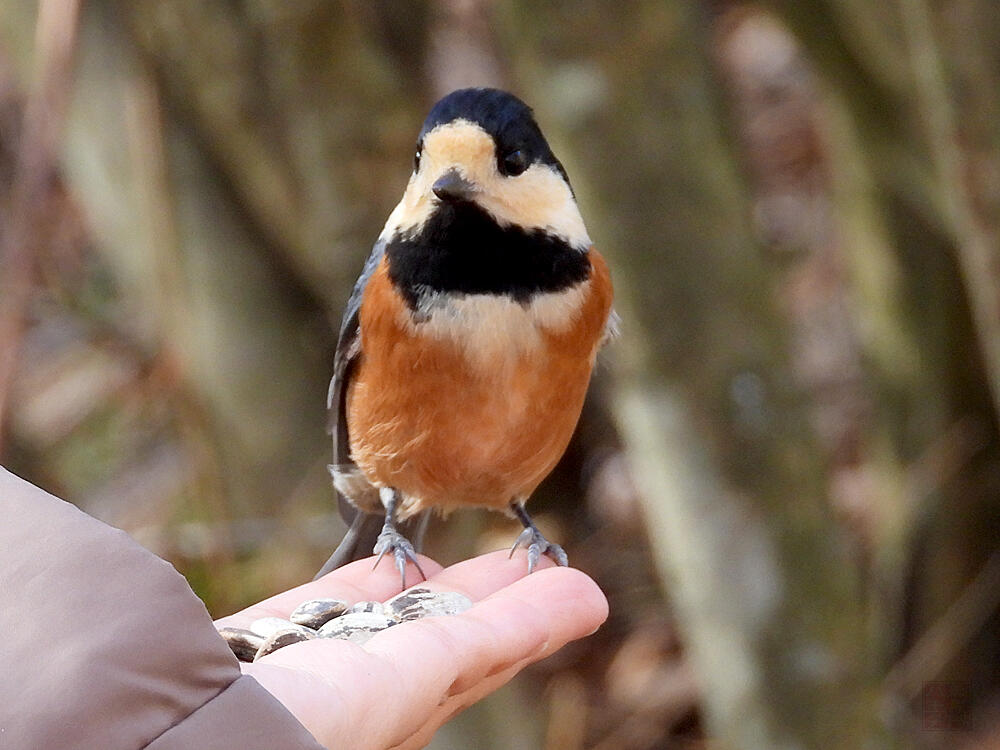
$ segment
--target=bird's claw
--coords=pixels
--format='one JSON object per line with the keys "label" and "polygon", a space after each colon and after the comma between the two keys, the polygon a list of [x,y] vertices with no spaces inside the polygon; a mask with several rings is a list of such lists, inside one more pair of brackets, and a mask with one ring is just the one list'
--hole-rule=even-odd
{"label": "bird's claw", "polygon": [[568,557],[561,546],[550,542],[534,527],[524,528],[516,540],[510,551],[509,558],[512,558],[517,548],[523,545],[527,545],[528,569],[529,574],[533,572],[542,554],[546,554],[554,560],[559,566],[568,567]]}
{"label": "bird's claw", "polygon": [[411,543],[391,525],[387,523],[378,537],[372,553],[378,555],[372,570],[377,567],[386,552],[392,551],[396,567],[401,577],[402,590],[406,588],[406,578],[405,573],[407,560],[412,561],[423,579],[427,579],[418,561],[415,549]]}

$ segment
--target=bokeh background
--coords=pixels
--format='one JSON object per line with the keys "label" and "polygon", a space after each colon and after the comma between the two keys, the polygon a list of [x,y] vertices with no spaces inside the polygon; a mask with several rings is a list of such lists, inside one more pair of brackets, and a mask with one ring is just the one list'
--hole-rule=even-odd
{"label": "bokeh background", "polygon": [[[542,527],[608,592],[612,617],[599,633],[549,659],[440,731],[432,748],[754,749],[1000,748],[1000,266],[1000,4],[990,0],[561,0],[2,0],[0,24],[0,462],[130,534],[181,569],[216,617],[311,577],[342,532],[327,474],[324,399],[340,312],[365,256],[407,180],[417,131],[430,103],[453,88],[477,83],[506,87],[530,102],[573,181],[592,235],[612,264],[624,335],[603,353],[587,407],[567,457],[531,503]],[[431,528],[428,550],[444,563],[511,543],[517,524],[482,512],[457,514]]]}

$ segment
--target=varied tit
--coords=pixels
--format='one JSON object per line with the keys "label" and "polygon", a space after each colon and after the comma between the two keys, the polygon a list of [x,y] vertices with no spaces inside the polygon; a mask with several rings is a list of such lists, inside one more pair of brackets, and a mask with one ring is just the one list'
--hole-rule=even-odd
{"label": "varied tit", "polygon": [[370,554],[392,553],[405,585],[406,560],[416,561],[414,548],[400,531],[400,523],[427,511],[483,506],[511,512],[525,527],[512,549],[527,545],[529,573],[543,553],[566,566],[565,551],[543,537],[524,508],[527,499],[564,453],[579,417],[597,353],[612,324],[612,286],[606,262],[592,246],[564,168],[553,154],[527,105],[509,93],[486,87],[453,91],[433,106],[419,135],[412,174],[400,203],[389,216],[348,302],[340,332],[328,402],[335,454],[331,472],[349,532],[318,575]]}

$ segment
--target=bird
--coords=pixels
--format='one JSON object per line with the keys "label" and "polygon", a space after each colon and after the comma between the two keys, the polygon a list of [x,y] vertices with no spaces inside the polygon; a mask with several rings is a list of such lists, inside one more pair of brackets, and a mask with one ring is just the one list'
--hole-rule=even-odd
{"label": "bird", "polygon": [[492,87],[454,90],[433,105],[419,132],[411,175],[399,204],[391,212],[350,295],[339,332],[327,402],[334,457],[330,470],[348,532],[316,577],[355,559],[391,553],[406,589],[406,563],[411,560],[426,580],[405,529],[420,526],[433,509],[445,515],[459,508],[484,507],[514,515],[524,527],[510,551],[526,546],[529,575],[544,554],[563,567],[569,563],[564,549],[546,539],[526,511],[525,502],[562,456],[578,422],[599,348],[617,328],[610,270],[590,239],[567,174],[547,142],[530,107],[513,94]]}

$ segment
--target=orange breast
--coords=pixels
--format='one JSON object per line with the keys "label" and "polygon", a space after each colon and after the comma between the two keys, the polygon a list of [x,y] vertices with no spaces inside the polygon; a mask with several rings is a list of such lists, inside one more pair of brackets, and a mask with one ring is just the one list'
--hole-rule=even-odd
{"label": "orange breast", "polygon": [[462,505],[505,507],[512,499],[526,499],[562,456],[578,419],[613,295],[608,270],[601,256],[591,249],[592,274],[569,323],[554,330],[539,329],[535,345],[522,351],[501,352],[488,359],[470,357],[459,341],[421,334],[421,325],[409,323],[409,311],[389,280],[385,259],[366,286],[360,314],[362,356],[347,392],[347,418],[353,459],[374,485],[395,487],[405,495],[400,514],[403,518],[428,506],[449,510]]}

